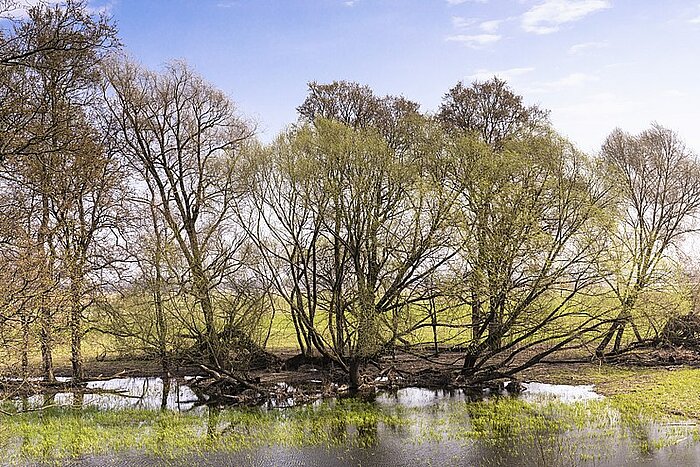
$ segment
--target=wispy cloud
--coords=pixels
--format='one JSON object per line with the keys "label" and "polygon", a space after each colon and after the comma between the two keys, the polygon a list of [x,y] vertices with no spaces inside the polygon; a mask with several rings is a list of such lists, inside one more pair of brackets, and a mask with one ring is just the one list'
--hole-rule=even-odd
{"label": "wispy cloud", "polygon": [[481,30],[488,33],[492,33],[498,30],[499,27],[503,20],[488,20],[490,21],[485,21],[481,22],[479,26]]}
{"label": "wispy cloud", "polygon": [[62,1],[60,0],[28,0],[6,1],[0,0],[0,18],[11,19],[16,20],[28,18],[28,11],[29,9],[42,3],[47,5],[59,3]]}
{"label": "wispy cloud", "polygon": [[577,21],[592,13],[609,8],[611,3],[607,0],[545,0],[545,1],[533,7],[525,13],[522,18],[522,26],[525,31],[537,34],[548,34],[558,31],[563,24]]}
{"label": "wispy cloud", "polygon": [[586,83],[592,82],[599,81],[598,76],[593,75],[585,73],[576,72],[568,75],[558,80],[551,82],[551,85],[555,87],[573,87],[580,86]]}
{"label": "wispy cloud", "polygon": [[459,29],[465,29],[470,27],[476,24],[477,20],[473,18],[467,18],[459,16],[452,16],[451,21],[454,28]]}
{"label": "wispy cloud", "polygon": [[452,42],[457,42],[461,43],[466,46],[474,48],[478,48],[497,42],[501,39],[501,36],[496,34],[477,34],[473,35],[459,34],[458,35],[448,36],[445,40]]}
{"label": "wispy cloud", "polygon": [[456,29],[468,29],[475,26],[478,26],[478,29],[484,32],[489,33],[495,33],[504,20],[495,20],[481,21],[475,18],[467,18],[459,16],[454,16],[451,18],[452,26]]}
{"label": "wispy cloud", "polygon": [[567,54],[574,55],[587,51],[591,50],[604,48],[608,46],[608,42],[604,42],[588,42],[576,44],[570,47]]}
{"label": "wispy cloud", "polygon": [[565,91],[574,88],[580,88],[589,83],[595,82],[599,81],[599,77],[595,75],[578,72],[573,72],[561,78],[550,81],[535,83],[533,87],[531,87],[526,90],[527,94],[540,94]]}
{"label": "wispy cloud", "polygon": [[357,2],[357,0],[348,0],[344,2],[344,5],[348,7],[353,7]]}
{"label": "wispy cloud", "polygon": [[111,14],[117,0],[106,0],[108,1],[98,2],[90,1],[87,7],[88,12],[95,14],[104,14],[108,15]]}
{"label": "wispy cloud", "polygon": [[502,70],[497,70],[479,69],[467,77],[468,79],[481,81],[489,79],[496,76],[507,81],[511,80],[516,77],[521,76],[534,71],[535,67],[519,67]]}
{"label": "wispy cloud", "polygon": [[589,121],[592,115],[605,115],[609,116],[614,115],[623,115],[637,111],[641,106],[640,102],[632,100],[625,100],[614,94],[609,92],[604,92],[584,97],[581,101],[570,105],[562,106],[552,109],[558,113],[573,117],[578,116],[583,117]]}
{"label": "wispy cloud", "polygon": [[229,0],[225,1],[222,1],[218,2],[216,6],[220,8],[230,8],[234,7],[238,5],[238,2],[233,0]]}
{"label": "wispy cloud", "polygon": [[678,98],[686,97],[689,95],[685,92],[681,91],[677,89],[668,89],[664,91],[663,90],[663,95],[667,97]]}
{"label": "wispy cloud", "polygon": [[[692,24],[700,24],[700,15],[697,16],[692,18],[691,19],[687,21]],[[700,4],[698,4],[698,8],[700,8]]]}

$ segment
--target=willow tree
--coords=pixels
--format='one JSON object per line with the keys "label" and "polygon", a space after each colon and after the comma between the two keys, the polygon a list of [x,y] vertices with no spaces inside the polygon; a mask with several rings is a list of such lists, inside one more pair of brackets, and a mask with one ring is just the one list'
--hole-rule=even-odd
{"label": "willow tree", "polygon": [[[587,158],[549,128],[548,112],[536,106],[525,106],[522,97],[514,93],[504,81],[495,78],[467,86],[459,83],[445,95],[436,118],[451,136],[452,163],[447,165],[448,179],[459,195],[457,203],[463,242],[461,251],[463,288],[454,287],[459,294],[454,300],[469,307],[471,335],[465,342],[467,350],[462,372],[471,380],[486,379],[535,362],[585,334],[581,331],[595,329],[597,313],[588,315],[575,305],[582,290],[596,283],[595,265],[601,248],[593,242],[606,220],[601,210],[610,203],[610,190],[600,183],[595,167]],[[524,351],[538,348],[527,362],[513,366],[516,357]]]}
{"label": "willow tree", "polygon": [[310,86],[310,96],[300,108],[303,122],[262,152],[251,191],[253,210],[262,225],[254,234],[274,276],[277,291],[290,308],[302,349],[317,351],[336,362],[349,373],[352,385],[360,385],[360,365],[395,344],[407,327],[399,327],[399,321],[409,313],[410,304],[427,299],[431,291],[420,287],[449,257],[449,206],[451,201],[439,182],[440,139],[438,130],[417,112],[417,105],[400,98],[377,98],[367,87],[345,82]]}
{"label": "willow tree", "polygon": [[172,63],[161,73],[148,71],[131,62],[116,62],[109,69],[111,124],[117,135],[116,146],[132,170],[135,192],[144,192],[141,198],[147,203],[155,202],[155,212],[185,262],[178,282],[185,294],[181,303],[183,308],[193,305],[192,313],[183,313],[180,321],[210,364],[222,367],[229,365],[227,348],[246,349],[252,353],[259,350],[243,331],[234,305],[225,301],[232,290],[230,281],[246,278],[241,269],[245,251],[242,247],[244,240],[232,221],[240,186],[238,167],[238,150],[254,134],[251,126],[240,117],[232,101],[223,93],[207,83],[183,63]]}
{"label": "willow tree", "polygon": [[661,328],[655,325],[656,317],[634,312],[643,292],[662,283],[668,272],[668,265],[675,261],[673,251],[686,234],[695,230],[693,222],[700,208],[700,168],[695,155],[685,145],[676,133],[659,125],[655,125],[635,136],[617,129],[608,136],[601,149],[601,158],[607,169],[610,183],[619,190],[618,206],[619,222],[606,236],[611,260],[607,262],[604,275],[618,303],[616,315],[597,347],[598,354],[602,356],[613,339],[613,353],[620,350],[626,329],[632,328],[636,344],[657,336]]}
{"label": "willow tree", "polygon": [[[598,315],[578,303],[584,291],[598,282],[595,265],[601,250],[596,240],[604,225],[603,209],[610,203],[609,190],[597,180],[597,175],[591,162],[568,142],[553,134],[509,141],[499,151],[469,137],[456,140],[452,149],[455,159],[449,175],[460,193],[458,200],[464,245],[461,253],[465,268],[467,295],[456,297],[472,308],[470,324],[472,335],[467,339],[463,375],[473,381],[512,374],[581,338],[598,325]],[[527,349],[530,355],[526,361],[515,359]]]}

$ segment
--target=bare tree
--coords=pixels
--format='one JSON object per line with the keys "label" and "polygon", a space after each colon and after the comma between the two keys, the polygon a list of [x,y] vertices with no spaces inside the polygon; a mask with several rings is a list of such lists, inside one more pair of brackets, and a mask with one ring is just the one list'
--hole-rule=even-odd
{"label": "bare tree", "polygon": [[[116,62],[107,71],[113,94],[109,105],[113,127],[116,131],[121,153],[132,169],[138,184],[147,186],[156,201],[157,216],[162,220],[184,260],[186,267],[180,283],[193,300],[200,317],[183,322],[210,362],[220,367],[229,364],[224,351],[224,340],[253,353],[260,351],[241,329],[241,324],[234,319],[234,310],[226,300],[221,286],[236,274],[245,275],[242,271],[245,238],[237,232],[232,222],[236,199],[240,194],[237,167],[238,149],[254,135],[251,126],[241,118],[228,97],[205,82],[183,63],[172,63],[161,73],[149,72],[130,62]],[[152,202],[147,192],[145,199]]]}
{"label": "bare tree", "polygon": [[[0,139],[0,157],[6,157],[3,178],[8,187],[22,190],[35,201],[36,208],[26,212],[26,220],[41,255],[44,280],[60,283],[61,273],[73,284],[65,288],[73,290],[73,364],[75,376],[81,377],[80,337],[81,309],[77,304],[80,287],[76,287],[77,281],[83,282],[87,271],[87,256],[94,238],[104,193],[96,193],[97,177],[114,175],[111,170],[104,171],[105,154],[91,116],[94,105],[95,89],[99,78],[98,65],[109,50],[117,46],[114,28],[104,16],[90,14],[84,2],[71,1],[60,5],[40,4],[27,10],[27,17],[10,20],[11,28],[0,35],[0,93],[13,97],[0,104],[0,124],[4,130]],[[38,302],[44,376],[53,380],[52,345],[52,306],[45,299]],[[106,184],[115,183],[102,178]]]}
{"label": "bare tree", "polygon": [[495,77],[483,82],[475,81],[469,88],[460,82],[445,94],[437,118],[449,130],[469,134],[476,137],[494,149],[500,149],[507,140],[538,133],[548,127],[548,112],[536,106],[523,106],[522,97],[514,93],[503,80]]}
{"label": "bare tree", "polygon": [[[619,188],[619,223],[609,233],[609,251],[612,258],[608,268],[612,270],[612,276],[604,275],[618,302],[618,314],[597,347],[598,354],[603,355],[614,336],[613,352],[619,351],[628,325],[632,328],[636,342],[644,341],[646,336],[635,321],[633,312],[641,294],[646,290],[662,281],[666,270],[664,262],[673,261],[672,252],[684,235],[694,230],[692,221],[700,208],[700,169],[695,156],[673,131],[655,124],[650,128],[635,136],[616,129],[606,140],[601,151],[601,158],[608,168],[611,175],[610,183]],[[651,332],[656,336],[660,330],[652,328]]]}

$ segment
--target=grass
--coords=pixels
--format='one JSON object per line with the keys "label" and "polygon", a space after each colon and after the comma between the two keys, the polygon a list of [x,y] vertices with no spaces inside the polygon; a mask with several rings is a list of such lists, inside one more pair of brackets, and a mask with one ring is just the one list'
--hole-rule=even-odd
{"label": "grass", "polygon": [[[14,463],[28,461],[56,462],[85,455],[97,455],[115,452],[133,451],[164,458],[176,457],[192,453],[231,452],[271,445],[290,447],[317,446],[348,446],[360,448],[376,444],[377,426],[397,427],[407,423],[400,413],[384,411],[372,404],[352,401],[321,404],[315,408],[304,407],[288,411],[269,411],[253,409],[229,410],[208,409],[204,414],[134,410],[104,411],[93,409],[50,408],[40,411],[0,416],[0,463]],[[4,410],[13,410],[7,403]]]}
{"label": "grass", "polygon": [[[104,411],[93,409],[50,408],[41,411],[0,416],[0,463],[48,462],[60,465],[67,460],[87,455],[97,456],[123,452],[138,453],[164,459],[174,459],[189,455],[206,455],[211,452],[238,453],[273,446],[291,449],[322,447],[348,451],[374,448],[386,437],[394,437],[417,447],[418,452],[429,451],[429,447],[450,443],[452,452],[488,453],[488,465],[511,465],[515,462],[539,465],[598,463],[622,451],[627,456],[647,455],[689,439],[699,439],[695,427],[665,428],[658,435],[650,436],[648,426],[667,419],[664,405],[647,404],[649,391],[656,391],[656,386],[640,387],[633,397],[618,394],[604,400],[567,404],[551,400],[529,403],[517,398],[501,397],[479,402],[451,401],[423,408],[382,405],[350,399],[324,402],[318,405],[285,410],[241,409],[208,409],[201,413],[183,413],[137,410]],[[695,381],[698,375],[677,373],[675,377]],[[665,381],[660,376],[659,383],[673,384],[675,380]],[[5,403],[3,410],[12,411],[11,404]],[[613,369],[606,377],[618,376]]]}

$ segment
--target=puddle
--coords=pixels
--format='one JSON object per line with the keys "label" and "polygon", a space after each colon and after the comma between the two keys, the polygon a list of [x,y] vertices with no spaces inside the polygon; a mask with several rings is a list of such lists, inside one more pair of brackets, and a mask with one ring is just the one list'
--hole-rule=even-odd
{"label": "puddle", "polygon": [[545,400],[556,400],[567,403],[571,403],[603,399],[603,396],[595,392],[593,385],[559,385],[531,382],[529,383],[523,383],[526,389],[520,396],[525,400],[530,402]]}
{"label": "puddle", "polygon": [[[86,388],[96,392],[76,393],[70,392],[48,393],[15,400],[18,408],[22,409],[49,406],[73,406],[97,408],[103,410],[115,410],[132,409],[155,410],[166,409],[174,411],[189,411],[197,404],[198,398],[185,382],[172,378],[165,386],[162,378],[129,377],[95,381],[87,381]],[[162,397],[165,390],[166,396]]]}

